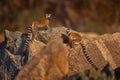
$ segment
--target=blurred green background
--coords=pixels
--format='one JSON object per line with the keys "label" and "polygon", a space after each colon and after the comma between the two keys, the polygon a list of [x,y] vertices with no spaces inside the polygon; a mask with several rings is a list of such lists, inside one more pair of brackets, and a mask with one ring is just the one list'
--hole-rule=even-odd
{"label": "blurred green background", "polygon": [[0,32],[1,34],[4,30],[5,29],[13,30],[13,31],[17,30],[24,31],[26,26],[30,24],[33,21],[41,20],[39,19],[46,13],[51,13],[52,15],[50,22],[50,26],[53,27],[58,27],[61,25],[71,28],[78,31],[85,32],[95,32],[100,34],[107,33],[119,32],[120,30],[120,0],[0,0]]}

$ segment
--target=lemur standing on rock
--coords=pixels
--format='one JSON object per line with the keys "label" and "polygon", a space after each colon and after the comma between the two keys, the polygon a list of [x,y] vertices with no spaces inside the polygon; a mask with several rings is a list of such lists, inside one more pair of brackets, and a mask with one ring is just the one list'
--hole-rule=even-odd
{"label": "lemur standing on rock", "polygon": [[98,69],[91,59],[89,55],[87,54],[86,49],[82,41],[82,38],[80,34],[76,32],[72,31],[69,29],[66,30],[66,31],[68,35],[69,40],[68,45],[69,43],[70,47],[72,47],[76,44],[80,44],[82,48],[84,54],[87,60],[92,66],[95,70],[99,70]]}
{"label": "lemur standing on rock", "polygon": [[27,55],[26,54],[26,51],[30,43],[34,40],[35,40],[38,34],[38,28],[41,28],[47,26],[47,30],[49,30],[49,20],[51,16],[51,14],[47,14],[44,16],[43,17],[41,20],[34,22],[32,22],[32,25],[28,26],[27,27],[27,37],[26,37],[23,49],[23,56]]}

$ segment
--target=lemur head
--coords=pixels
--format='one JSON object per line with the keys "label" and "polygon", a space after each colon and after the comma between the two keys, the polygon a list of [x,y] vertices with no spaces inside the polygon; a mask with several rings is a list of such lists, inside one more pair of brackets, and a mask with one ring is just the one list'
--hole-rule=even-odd
{"label": "lemur head", "polygon": [[68,34],[72,31],[69,29],[70,28],[66,29],[66,33]]}
{"label": "lemur head", "polygon": [[45,14],[46,19],[50,19],[51,15],[52,14]]}

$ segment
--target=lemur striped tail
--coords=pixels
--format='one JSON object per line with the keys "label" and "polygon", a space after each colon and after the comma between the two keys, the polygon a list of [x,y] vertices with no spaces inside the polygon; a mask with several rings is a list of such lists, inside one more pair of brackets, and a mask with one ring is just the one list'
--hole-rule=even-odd
{"label": "lemur striped tail", "polygon": [[25,51],[26,51],[29,45],[32,40],[33,34],[32,35],[33,30],[32,32],[32,26],[31,25],[27,27],[27,37],[26,37],[23,49],[23,55],[25,55]]}
{"label": "lemur striped tail", "polygon": [[99,70],[98,69],[91,59],[90,59],[89,55],[88,55],[85,47],[84,44],[81,43],[82,49],[85,56],[87,60],[92,66],[95,70]]}

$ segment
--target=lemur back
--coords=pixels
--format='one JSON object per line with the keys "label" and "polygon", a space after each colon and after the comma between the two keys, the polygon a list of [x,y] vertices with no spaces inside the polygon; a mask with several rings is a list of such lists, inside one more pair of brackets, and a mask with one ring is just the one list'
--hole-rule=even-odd
{"label": "lemur back", "polygon": [[69,29],[66,30],[66,31],[68,35],[69,41],[70,46],[73,47],[75,43],[76,44],[80,44],[82,48],[84,54],[87,60],[92,66],[95,70],[99,70],[98,69],[91,59],[89,55],[88,55],[85,47],[83,43],[82,42],[82,38],[80,34],[76,32],[73,32]]}

